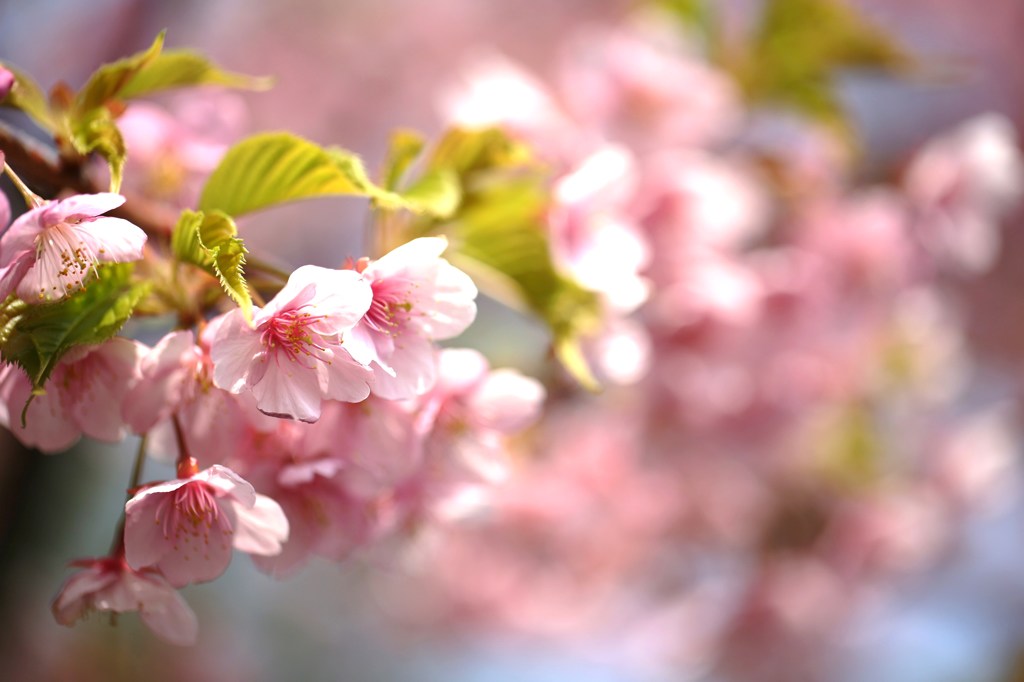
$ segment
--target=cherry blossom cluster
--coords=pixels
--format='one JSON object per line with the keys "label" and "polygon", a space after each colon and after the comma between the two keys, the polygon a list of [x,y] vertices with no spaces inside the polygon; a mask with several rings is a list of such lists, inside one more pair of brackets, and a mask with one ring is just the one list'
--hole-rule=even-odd
{"label": "cherry blossom cluster", "polygon": [[585,343],[589,359],[609,389],[596,398],[550,401],[530,458],[490,502],[489,513],[464,524],[438,527],[408,559],[415,579],[388,579],[387,590],[398,590],[410,622],[488,624],[534,635],[592,638],[649,665],[654,660],[696,673],[712,666],[739,679],[819,679],[850,615],[902,575],[927,566],[959,537],[965,521],[1015,486],[1013,443],[1019,436],[1011,398],[1020,388],[1013,380],[1001,387],[1007,399],[979,403],[966,397],[979,386],[954,279],[983,274],[997,258],[1001,224],[1024,196],[1024,167],[1013,126],[998,114],[978,116],[924,145],[893,184],[864,187],[854,182],[852,160],[838,137],[812,122],[777,112],[745,112],[731,78],[692,56],[693,50],[636,27],[583,33],[570,40],[555,88],[500,58],[473,65],[442,102],[448,117],[462,125],[498,125],[534,145],[558,169],[547,223],[553,245],[565,269],[602,297],[603,324]]}
{"label": "cherry blossom cluster", "polygon": [[[276,294],[248,318],[238,307],[200,321],[197,329],[173,329],[152,347],[125,336],[76,347],[60,359],[41,392],[21,366],[5,363],[0,371],[0,420],[23,444],[50,454],[68,449],[83,436],[115,444],[131,434],[141,436],[144,453],[176,463],[176,479],[132,484],[111,553],[73,562],[80,569],[63,585],[52,607],[58,622],[70,625],[92,611],[137,612],[158,636],[175,644],[195,642],[198,620],[177,591],[186,585],[214,580],[225,572],[235,550],[251,555],[260,569],[275,576],[291,575],[314,555],[339,561],[354,551],[431,520],[465,513],[506,470],[505,437],[531,424],[545,396],[541,384],[512,370],[491,370],[483,356],[473,350],[440,349],[435,342],[459,336],[475,319],[477,289],[469,277],[444,259],[445,237],[414,239],[377,258],[361,258],[336,269],[307,265],[295,269]],[[112,193],[80,194],[47,202],[25,190],[30,206],[0,236],[0,298],[16,297],[30,306],[50,304],[74,297],[96,281],[101,264],[135,262],[147,257],[147,233],[127,220],[104,214],[125,204],[125,196]],[[10,223],[10,205],[0,201],[0,221]]]}

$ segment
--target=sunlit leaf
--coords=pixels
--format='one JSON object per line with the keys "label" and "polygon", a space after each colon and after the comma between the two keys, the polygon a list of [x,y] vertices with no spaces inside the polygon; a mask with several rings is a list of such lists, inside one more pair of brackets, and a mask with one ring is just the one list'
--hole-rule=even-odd
{"label": "sunlit leaf", "polygon": [[180,261],[193,264],[202,267],[212,267],[208,252],[204,249],[199,240],[198,231],[204,219],[204,213],[195,211],[184,210],[172,232],[171,241],[172,251],[175,257]]}
{"label": "sunlit leaf", "polygon": [[339,148],[325,148],[288,132],[275,132],[255,135],[240,142],[230,149],[206,182],[199,203],[199,209],[206,210],[218,209],[235,217],[272,206],[308,198],[345,195],[367,197],[384,209],[405,209],[416,212],[432,212],[438,203],[443,209],[447,204],[447,200],[437,201],[437,195],[425,192],[420,196],[407,197],[400,193],[388,191],[371,181],[359,156]]}
{"label": "sunlit leaf", "polygon": [[912,60],[887,32],[875,25],[846,3],[835,0],[769,0],[764,9],[760,25],[747,48],[732,52],[723,66],[731,71],[751,102],[792,108],[815,120],[830,126],[842,136],[852,142],[850,126],[836,91],[834,76],[842,70],[867,68],[887,72],[904,72],[912,67]]}
{"label": "sunlit leaf", "polygon": [[95,71],[77,95],[74,102],[72,116],[88,115],[94,109],[101,107],[120,95],[122,91],[142,69],[159,55],[163,47],[165,32],[161,32],[147,50],[102,66]]}
{"label": "sunlit leaf", "polygon": [[172,250],[178,260],[198,266],[217,278],[224,290],[232,300],[238,304],[247,320],[252,320],[252,299],[244,274],[245,257],[247,252],[243,242],[237,235],[237,227],[232,218],[223,212],[214,210],[207,213],[190,211],[184,211],[172,233]]}
{"label": "sunlit leaf", "polygon": [[120,189],[127,152],[124,141],[111,113],[104,107],[92,111],[75,121],[71,130],[71,142],[76,151],[84,156],[95,151],[109,163],[111,179],[110,191],[116,193]]}
{"label": "sunlit leaf", "polygon": [[128,99],[172,88],[205,85],[213,85],[231,88],[254,90],[266,90],[272,86],[273,80],[269,78],[251,76],[222,70],[201,54],[187,50],[168,50],[159,54],[147,62],[144,67],[135,72],[127,82],[116,94],[121,98]]}
{"label": "sunlit leaf", "polygon": [[388,152],[383,167],[383,185],[385,189],[393,191],[397,188],[409,167],[421,153],[425,145],[424,137],[417,132],[406,129],[401,129],[392,133]]}

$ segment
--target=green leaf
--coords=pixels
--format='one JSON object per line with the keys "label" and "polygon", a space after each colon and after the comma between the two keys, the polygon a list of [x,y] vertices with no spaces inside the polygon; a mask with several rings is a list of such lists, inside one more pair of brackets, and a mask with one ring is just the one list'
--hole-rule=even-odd
{"label": "green leaf", "polygon": [[247,251],[242,240],[237,237],[237,226],[231,217],[223,212],[214,210],[207,213],[186,210],[182,214],[172,233],[172,250],[177,259],[200,267],[217,278],[228,296],[239,305],[247,321],[252,320],[252,300],[244,274],[245,255]]}
{"label": "green leaf", "polygon": [[451,170],[461,177],[470,175],[477,172],[499,168],[522,167],[531,164],[532,156],[525,146],[509,137],[505,132],[498,128],[474,130],[456,128],[447,132],[435,148],[428,162],[428,168]]}
{"label": "green leaf", "polygon": [[[57,303],[28,306],[19,311],[16,318],[9,318],[8,323],[14,320],[14,328],[0,350],[4,361],[17,364],[25,370],[36,389],[42,388],[56,365],[66,353],[76,346],[99,343],[113,337],[129,318],[138,302],[148,290],[148,284],[131,282],[133,263],[103,265],[98,268],[96,278],[83,290]],[[10,309],[11,301],[5,302],[5,309]]]}
{"label": "green leaf", "polygon": [[834,482],[848,489],[862,489],[876,484],[883,469],[885,450],[880,438],[870,404],[863,401],[856,401],[850,404],[836,408],[835,413],[827,416],[816,433],[818,440],[816,446],[822,472]]}
{"label": "green leaf", "polygon": [[787,106],[831,127],[852,142],[850,125],[836,93],[833,77],[840,69],[867,68],[896,73],[908,72],[914,62],[888,33],[865,18],[853,8],[837,0],[770,0],[764,10],[758,30],[746,52],[733,54],[725,65],[737,79],[749,100],[755,103]]}
{"label": "green leaf", "polygon": [[392,133],[388,152],[385,160],[383,174],[383,183],[385,188],[392,191],[396,189],[410,166],[423,150],[425,143],[423,136],[413,130],[401,129]]}
{"label": "green leaf", "polygon": [[70,139],[75,150],[83,156],[95,151],[108,162],[111,174],[110,192],[119,192],[127,153],[124,141],[111,113],[105,108],[98,108],[74,121]]}
{"label": "green leaf", "polygon": [[201,245],[198,234],[199,228],[205,216],[202,212],[184,210],[172,232],[171,241],[172,251],[176,259],[182,262],[190,263],[205,268],[212,268],[212,263],[208,251]]}
{"label": "green leaf", "polygon": [[372,182],[358,156],[340,148],[325,148],[288,132],[261,133],[246,139],[231,148],[207,180],[199,202],[201,211],[217,209],[235,217],[276,205],[308,198],[350,195],[367,197],[388,210],[401,208],[416,212],[430,212],[437,197],[428,194],[418,199],[383,189]]}
{"label": "green leaf", "polygon": [[400,194],[406,202],[416,206],[422,211],[439,218],[448,218],[454,213],[460,204],[462,197],[460,184],[457,175],[449,169],[430,169]]}
{"label": "green leaf", "polygon": [[[506,178],[504,182],[491,184],[474,195],[472,203],[461,211],[452,223],[454,249],[457,253],[499,273],[513,285],[525,306],[544,321],[551,331],[556,354],[570,373],[585,387],[595,390],[598,386],[578,347],[580,337],[596,331],[601,316],[599,298],[560,272],[554,264],[543,219],[549,198],[545,187],[536,176],[518,179]],[[483,277],[480,282],[486,287],[489,277]]]}
{"label": "green leaf", "polygon": [[241,239],[237,237],[237,228],[231,217],[219,211],[213,211],[205,217],[198,230],[200,243],[209,253],[212,260],[214,273],[227,293],[240,307],[246,320],[252,322],[252,301],[244,275],[245,255],[247,251]]}
{"label": "green leaf", "polygon": [[15,82],[11,90],[0,104],[21,110],[45,130],[55,132],[59,127],[52,112],[46,95],[37,83],[25,73],[5,62],[0,61],[0,66],[10,71],[15,76]]}
{"label": "green leaf", "polygon": [[201,54],[188,50],[168,50],[157,55],[145,63],[143,68],[136,71],[127,82],[117,93],[120,98],[129,99],[172,88],[205,85],[213,85],[231,88],[254,90],[267,90],[273,85],[273,79],[262,77],[255,77],[222,70]]}
{"label": "green leaf", "polygon": [[86,114],[97,108],[105,106],[109,101],[119,97],[123,89],[135,78],[138,73],[160,54],[164,42],[165,32],[161,32],[147,50],[114,62],[101,66],[90,78],[76,96],[72,113],[73,119]]}
{"label": "green leaf", "polygon": [[717,29],[716,17],[714,10],[713,0],[656,0],[654,4],[664,10],[681,22],[684,26],[700,35],[710,38]]}

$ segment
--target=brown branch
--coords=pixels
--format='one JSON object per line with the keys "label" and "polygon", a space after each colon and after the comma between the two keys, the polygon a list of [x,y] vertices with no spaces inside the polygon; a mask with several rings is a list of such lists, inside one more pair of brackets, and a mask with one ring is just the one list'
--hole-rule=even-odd
{"label": "brown branch", "polygon": [[[46,199],[56,197],[63,191],[86,194],[108,191],[88,175],[85,158],[69,158],[58,153],[56,149],[37,140],[5,122],[0,121],[0,148],[6,156],[6,161],[31,188]],[[125,204],[110,213],[115,216],[128,220],[141,228],[152,238],[167,240],[177,220],[177,211],[165,204],[136,195],[125,195],[127,199]]]}

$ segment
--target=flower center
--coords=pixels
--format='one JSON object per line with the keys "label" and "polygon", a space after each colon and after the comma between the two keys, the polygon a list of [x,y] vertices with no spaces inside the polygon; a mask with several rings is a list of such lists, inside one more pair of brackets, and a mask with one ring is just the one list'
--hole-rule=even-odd
{"label": "flower center", "polygon": [[98,261],[98,256],[91,247],[76,235],[71,221],[62,221],[41,232],[36,239],[36,258],[38,266],[43,268],[44,274],[42,281],[50,285],[50,292],[46,291],[45,287],[40,289],[39,296],[45,298],[52,292],[58,291],[58,286],[64,289],[62,294],[81,287],[86,276]]}
{"label": "flower center", "polygon": [[373,298],[369,309],[363,319],[366,324],[375,331],[390,335],[396,335],[401,332],[411,314],[412,306],[408,299],[408,282],[390,279],[372,281]]}
{"label": "flower center", "polygon": [[326,316],[310,314],[303,309],[313,306],[307,304],[297,308],[281,312],[260,325],[261,342],[271,352],[281,351],[292,361],[301,360],[302,356],[329,363],[332,357],[324,343],[323,336],[314,329],[315,325]]}
{"label": "flower center", "polygon": [[200,533],[207,534],[214,524],[220,522],[221,512],[216,500],[212,487],[201,481],[187,483],[165,496],[156,512],[156,522],[162,526],[164,537],[178,539],[184,534],[199,535]]}

